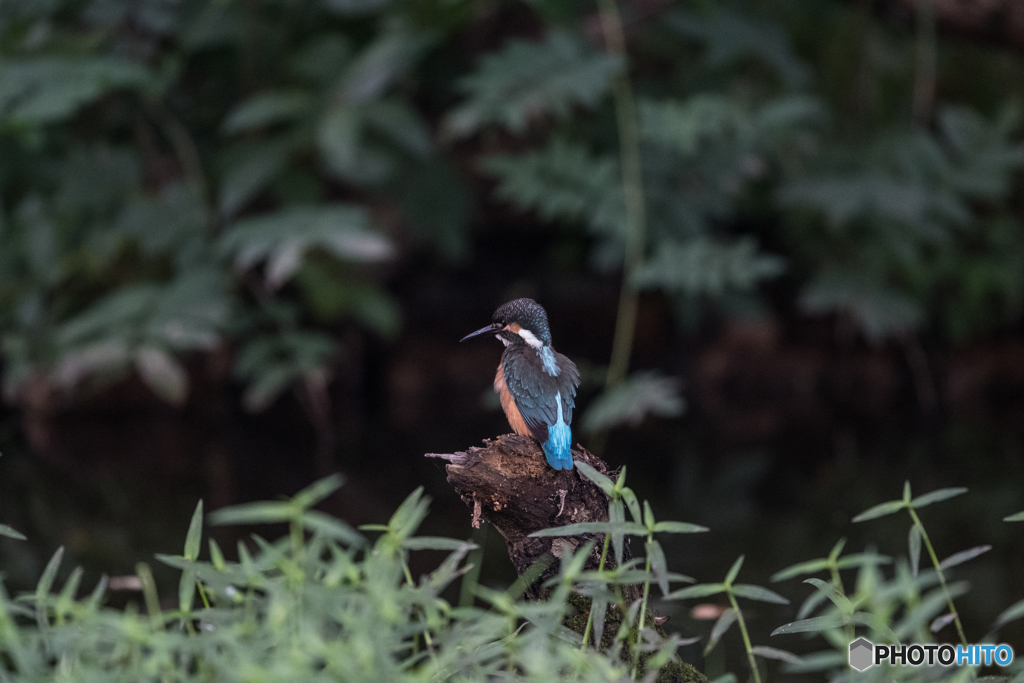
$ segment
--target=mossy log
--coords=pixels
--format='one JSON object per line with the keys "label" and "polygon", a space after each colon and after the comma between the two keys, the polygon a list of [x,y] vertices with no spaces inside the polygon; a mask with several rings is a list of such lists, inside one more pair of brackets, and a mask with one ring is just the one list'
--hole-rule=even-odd
{"label": "mossy log", "polygon": [[[567,548],[574,552],[591,540],[597,541],[586,562],[586,569],[596,570],[599,565],[603,536],[590,534],[568,537],[548,537],[532,538],[530,534],[544,529],[578,523],[608,521],[608,499],[598,486],[579,473],[578,469],[558,471],[549,466],[537,441],[531,438],[509,434],[484,442],[484,447],[471,447],[466,452],[427,455],[447,460],[448,481],[472,512],[472,524],[477,528],[482,521],[492,524],[504,537],[512,563],[520,577],[532,568],[531,581],[523,593],[530,600],[545,600],[544,582],[558,573],[560,559]],[[677,659],[674,665],[667,667],[657,681],[685,683],[706,681],[705,677],[691,666]],[[589,598],[574,594],[570,602],[575,610],[566,620],[567,627],[583,634]],[[575,446],[572,456],[614,479],[617,473],[610,471],[604,462],[581,447]],[[609,606],[604,632],[608,641],[617,631],[622,619],[619,609]],[[641,598],[642,586],[623,586],[625,604],[631,604]],[[665,635],[658,621],[649,612],[646,622]],[[606,566],[614,567],[614,559],[606,558]],[[627,544],[623,559],[631,558]]]}

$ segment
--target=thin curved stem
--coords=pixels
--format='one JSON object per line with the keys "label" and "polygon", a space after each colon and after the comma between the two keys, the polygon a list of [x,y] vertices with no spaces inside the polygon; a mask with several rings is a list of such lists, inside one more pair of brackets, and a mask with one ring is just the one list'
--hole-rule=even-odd
{"label": "thin curved stem", "polygon": [[612,83],[619,138],[621,170],[625,210],[625,250],[622,283],[611,357],[606,382],[606,388],[613,388],[623,381],[627,373],[633,344],[638,305],[639,291],[632,282],[634,274],[643,261],[646,227],[646,214],[639,141],[639,124],[626,62],[625,36],[621,17],[615,0],[598,0],[601,22],[608,53],[622,59],[622,67]]}

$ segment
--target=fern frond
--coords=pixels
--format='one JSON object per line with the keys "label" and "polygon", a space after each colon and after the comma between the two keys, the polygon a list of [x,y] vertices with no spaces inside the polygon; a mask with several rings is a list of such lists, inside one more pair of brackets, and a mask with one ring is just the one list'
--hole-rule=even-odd
{"label": "fern frond", "polygon": [[444,123],[447,133],[454,137],[466,137],[491,124],[500,125],[515,133],[522,132],[534,120],[543,116],[566,117],[574,106],[593,107],[608,91],[612,77],[621,66],[620,60],[587,46],[576,36],[560,31],[551,31],[544,40],[537,42],[511,41],[501,50],[483,58],[476,72],[462,81],[460,85],[468,100],[452,112]]}

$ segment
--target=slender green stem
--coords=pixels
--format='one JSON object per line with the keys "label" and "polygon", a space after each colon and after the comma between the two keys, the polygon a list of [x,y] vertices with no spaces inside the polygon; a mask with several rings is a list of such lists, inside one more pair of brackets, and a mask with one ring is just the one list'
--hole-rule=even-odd
{"label": "slender green stem", "polygon": [[920,531],[922,539],[932,561],[938,576],[941,587],[947,600],[948,607],[954,616],[954,620],[962,645],[967,646],[968,642],[960,620],[958,612],[954,604],[952,596],[949,591],[944,574],[939,561],[925,529],[913,507],[907,507],[908,511],[914,523]]}
{"label": "slender green stem", "polygon": [[727,592],[731,605],[737,617],[737,621],[739,626],[747,655],[755,683],[761,683],[761,680],[755,657],[752,651],[752,646],[742,613],[736,600],[730,588]]}
{"label": "slender green stem", "polygon": [[[594,600],[592,596],[591,604],[591,608],[588,614],[588,618],[583,636],[583,642],[581,647],[581,651],[585,651],[587,647],[593,623],[594,615]],[[609,547],[610,538],[610,534],[606,534],[598,569],[599,574],[603,572]],[[601,642],[595,642],[595,649],[600,651]]]}
{"label": "slender green stem", "polygon": [[608,53],[621,58],[624,64],[612,83],[618,129],[625,211],[625,250],[623,276],[611,357],[606,382],[607,388],[613,388],[625,378],[631,354],[638,304],[639,293],[632,281],[635,272],[643,260],[646,226],[644,194],[639,141],[639,128],[634,99],[628,73],[625,37],[621,16],[615,0],[598,0],[602,28]]}
{"label": "slender green stem", "polygon": [[[638,672],[640,659],[639,647],[642,637],[650,588],[650,583],[649,579],[644,582],[643,594],[639,619],[639,623],[634,641],[634,666],[631,679],[635,680]],[[650,573],[651,567],[650,557],[648,555],[645,565],[645,573]]]}

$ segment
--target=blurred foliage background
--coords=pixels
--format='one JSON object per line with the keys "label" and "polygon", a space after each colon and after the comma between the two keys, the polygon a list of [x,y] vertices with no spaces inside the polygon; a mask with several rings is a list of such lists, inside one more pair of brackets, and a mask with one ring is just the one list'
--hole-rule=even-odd
{"label": "blurred foliage background", "polygon": [[[467,513],[423,453],[460,450],[507,430],[489,383],[500,352],[495,344],[456,344],[507,299],[530,295],[549,308],[556,347],[577,361],[584,375],[576,437],[615,465],[629,463],[634,489],[714,533],[666,551],[679,572],[720,574],[741,550],[763,577],[797,559],[825,554],[840,534],[859,541],[849,516],[896,493],[906,477],[921,491],[941,485],[970,486],[978,509],[943,520],[935,542],[954,548],[1004,540],[965,574],[981,586],[965,619],[983,623],[1021,594],[1011,568],[1024,562],[1024,545],[997,521],[1024,505],[1024,325],[1024,231],[1021,198],[1024,17],[1013,0],[977,11],[937,0],[630,0],[617,6],[562,0],[17,0],[0,4],[0,352],[4,406],[0,426],[0,518],[28,535],[32,543],[0,542],[4,568],[14,585],[30,585],[59,543],[90,571],[118,571],[171,546],[200,494],[210,507],[295,492],[318,475],[341,469],[352,481],[332,510],[355,522],[380,522],[419,483],[438,497],[436,524],[455,537],[469,535]],[[489,544],[484,581],[506,582],[511,571],[497,537]]]}

